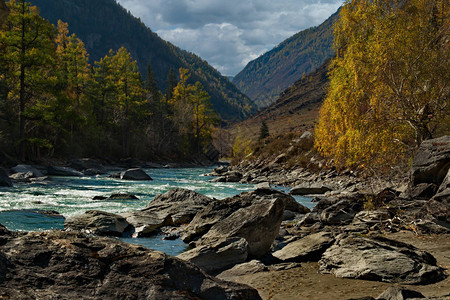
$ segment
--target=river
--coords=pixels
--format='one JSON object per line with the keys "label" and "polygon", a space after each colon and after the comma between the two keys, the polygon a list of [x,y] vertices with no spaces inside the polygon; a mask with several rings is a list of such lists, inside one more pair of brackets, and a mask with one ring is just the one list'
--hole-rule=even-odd
{"label": "river", "polygon": [[[52,177],[50,181],[39,183],[18,183],[12,188],[0,188],[0,222],[10,230],[17,231],[39,231],[64,228],[64,218],[44,215],[41,211],[55,211],[66,217],[83,213],[88,210],[100,210],[115,213],[142,209],[153,199],[155,195],[164,193],[173,188],[186,188],[216,199],[223,199],[247,191],[253,190],[255,186],[249,184],[208,182],[212,178],[203,175],[210,172],[212,168],[178,168],[168,169],[145,169],[154,181],[125,181],[117,179],[108,178],[107,175],[88,177]],[[162,237],[157,235],[150,238],[123,238],[122,240],[138,244],[173,255],[180,253],[186,249],[187,245],[180,240],[169,241],[160,239]],[[93,201],[93,196],[108,196],[116,193],[129,193],[137,196],[139,200]],[[313,207],[309,198],[297,197],[297,201],[308,207]],[[277,187],[286,192],[287,188]]]}

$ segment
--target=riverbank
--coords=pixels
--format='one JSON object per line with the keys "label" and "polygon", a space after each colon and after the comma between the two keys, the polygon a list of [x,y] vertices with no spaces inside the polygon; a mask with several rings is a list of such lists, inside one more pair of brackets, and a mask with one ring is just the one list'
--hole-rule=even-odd
{"label": "riverbank", "polygon": [[[319,273],[319,264],[316,262],[304,262],[301,266],[287,270],[262,272],[240,276],[234,279],[235,282],[243,283],[257,289],[262,299],[283,300],[301,299],[318,300],[364,299],[362,297],[371,297],[375,298],[385,291],[388,287],[393,286],[391,283],[387,283],[374,281],[339,278],[331,274],[323,274]],[[435,257],[438,265],[448,270],[450,267],[450,234],[436,235],[418,235],[411,231],[400,231],[402,232],[383,234],[387,238],[410,244],[420,249],[429,253]],[[393,285],[400,287],[417,291],[421,293],[428,299],[437,299],[448,300],[450,297],[450,281],[448,278],[437,283],[426,285],[415,285],[413,286],[401,284]]]}

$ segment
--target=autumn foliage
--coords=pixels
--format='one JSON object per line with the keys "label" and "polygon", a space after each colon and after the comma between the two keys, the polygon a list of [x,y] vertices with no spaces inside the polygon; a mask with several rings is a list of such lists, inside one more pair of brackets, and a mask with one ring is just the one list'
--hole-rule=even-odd
{"label": "autumn foliage", "polygon": [[339,20],[335,26],[335,41],[334,45],[337,55],[332,62],[330,73],[331,82],[328,93],[320,112],[319,123],[316,129],[316,148],[325,156],[333,159],[337,166],[387,167],[409,156],[412,150],[424,140],[437,135],[448,134],[450,121],[449,88],[450,79],[449,18],[448,0],[354,0],[346,2],[341,11]]}

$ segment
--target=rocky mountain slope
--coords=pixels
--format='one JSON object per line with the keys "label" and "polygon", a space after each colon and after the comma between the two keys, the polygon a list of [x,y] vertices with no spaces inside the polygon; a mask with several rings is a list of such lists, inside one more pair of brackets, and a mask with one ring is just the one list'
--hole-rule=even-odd
{"label": "rocky mountain slope", "polygon": [[330,60],[326,60],[324,64],[308,76],[295,82],[295,83],[280,94],[279,99],[268,107],[262,110],[250,118],[234,126],[235,128],[239,127],[241,130],[245,130],[245,136],[251,138],[256,138],[259,133],[260,128],[263,121],[268,125],[270,134],[274,136],[290,132],[294,132],[299,134],[307,130],[313,130],[314,122],[317,118],[320,106],[325,96],[329,80],[327,75]]}
{"label": "rocky mountain slope", "polygon": [[200,81],[211,96],[211,101],[214,107],[225,120],[241,120],[253,113],[255,109],[253,102],[236,88],[233,84],[205,61],[194,54],[183,50],[165,41],[147,27],[138,19],[133,16],[113,0],[99,0],[95,1],[81,0],[31,0],[32,4],[39,6],[41,16],[49,20],[54,24],[60,19],[69,24],[69,30],[83,40],[90,55],[91,63],[98,60],[106,55],[110,49],[116,50],[122,46],[126,47],[137,61],[143,77],[145,77],[148,63],[150,62],[157,79],[159,87],[164,92],[167,84],[166,79],[170,69],[177,71],[181,66],[190,70],[192,82]]}
{"label": "rocky mountain slope", "polygon": [[337,12],[319,26],[308,29],[300,32],[283,42],[272,50],[252,61],[238,74],[234,77],[233,81],[239,89],[252,99],[260,108],[268,106],[276,100],[281,91],[287,88],[297,80],[301,78],[303,74],[307,75],[322,65],[324,61],[333,56],[334,52],[332,48],[333,38],[333,31],[332,26],[336,20],[339,12]]}

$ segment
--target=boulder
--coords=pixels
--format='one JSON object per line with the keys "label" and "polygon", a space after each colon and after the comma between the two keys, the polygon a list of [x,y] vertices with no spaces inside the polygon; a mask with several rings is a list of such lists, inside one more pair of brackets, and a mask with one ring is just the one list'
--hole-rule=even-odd
{"label": "boulder", "polygon": [[[320,219],[324,224],[333,225],[343,225],[351,223],[357,213],[363,209],[363,204],[361,199],[357,200],[353,198],[349,198],[343,197],[344,198],[339,198],[337,202],[333,204],[331,204],[320,212]],[[322,200],[316,205],[322,205]]]}
{"label": "boulder", "polygon": [[123,217],[118,215],[101,211],[91,210],[87,211],[83,214],[67,218],[64,224],[64,228],[69,231],[73,230],[80,231],[97,235],[104,236],[123,236],[129,227],[130,225]]}
{"label": "boulder", "polygon": [[435,258],[427,252],[418,249],[410,245],[380,237],[365,237],[355,234],[341,234],[333,246],[326,250],[319,262],[320,266],[319,271],[322,273],[333,273],[336,277],[370,280],[394,283],[415,284],[425,284],[437,282],[445,278],[444,270],[437,266]]}
{"label": "boulder", "polygon": [[125,180],[132,180],[141,181],[152,180],[152,179],[143,169],[139,168],[132,168],[134,169],[129,169],[120,173],[120,179]]}
{"label": "boulder", "polygon": [[323,194],[329,191],[332,191],[332,188],[329,187],[320,183],[311,183],[305,182],[292,188],[290,192],[291,195],[300,195],[319,194]]}
{"label": "boulder", "polygon": [[151,299],[158,300],[175,299],[179,300],[198,299],[241,299],[246,300],[261,299],[256,290],[245,285],[223,281],[208,275],[195,266],[157,251],[150,250],[138,245],[128,244],[115,239],[87,235],[77,232],[48,231],[24,234],[0,233],[3,240],[0,246],[0,288],[2,297],[9,299]]}
{"label": "boulder", "polygon": [[107,199],[110,200],[138,200],[140,199],[136,196],[131,194],[123,193],[117,193],[119,194],[114,194],[110,195]]}
{"label": "boulder", "polygon": [[332,245],[334,241],[334,237],[328,232],[318,232],[320,233],[311,234],[307,236],[296,241],[290,243],[280,250],[277,251],[272,254],[275,257],[283,261],[295,261],[299,262],[308,261],[318,261],[327,248],[328,248]]}
{"label": "boulder", "polygon": [[283,201],[286,208],[297,213],[303,213],[310,210],[297,202],[296,202],[294,198],[281,192],[271,189],[260,189],[250,192],[245,192],[235,196],[223,200],[211,202],[208,206],[197,214],[187,227],[182,237],[183,242],[190,242],[202,236],[216,223],[228,217],[239,209],[247,207],[258,202],[279,199]]}
{"label": "boulder", "polygon": [[149,236],[155,233],[156,230],[163,226],[171,224],[171,219],[170,215],[163,215],[156,212],[131,211],[129,212],[119,214],[133,227],[131,230],[133,237],[142,237]]}
{"label": "boulder", "polygon": [[180,259],[191,262],[203,270],[208,273],[213,273],[224,270],[238,264],[245,262],[248,255],[248,243],[244,238],[236,237],[229,237],[206,245],[200,246],[182,253],[177,256]]}
{"label": "boulder", "polygon": [[199,240],[194,244],[197,246],[206,246],[216,241],[234,237],[240,237],[246,240],[248,244],[248,255],[253,258],[258,258],[263,256],[269,252],[271,246],[278,234],[282,220],[284,211],[284,202],[278,198],[273,199],[275,200],[261,201],[253,204],[247,207],[240,209],[213,225],[209,231]]}
{"label": "boulder", "polygon": [[376,210],[365,210],[357,213],[353,219],[353,224],[356,225],[360,225],[371,226],[382,223],[391,218],[391,215],[388,209],[380,209]]}
{"label": "boulder", "polygon": [[11,180],[8,175],[4,169],[0,168],[0,187],[12,187],[13,185],[11,181]]}
{"label": "boulder", "polygon": [[232,268],[224,271],[222,272],[218,275],[216,277],[220,279],[227,280],[232,280],[238,277],[246,275],[253,274],[261,272],[268,271],[268,267],[266,266],[261,262],[257,260],[252,260],[252,261],[236,265]]}
{"label": "boulder", "polygon": [[450,136],[444,136],[439,138],[427,140],[420,145],[413,162],[411,173],[411,185],[415,186],[422,183],[432,183],[438,186],[442,183],[450,167]]}
{"label": "boulder", "polygon": [[67,167],[53,166],[49,166],[47,171],[49,176],[59,176],[76,177],[80,177],[84,175],[84,174],[71,168]]}
{"label": "boulder", "polygon": [[81,172],[82,172],[87,175],[98,174],[105,174],[106,170],[104,166],[98,161],[93,159],[87,158],[82,158],[80,159],[74,159],[69,161],[68,164],[69,167]]}
{"label": "boulder", "polygon": [[392,287],[387,288],[384,292],[377,297],[376,300],[397,300],[416,299],[425,298],[425,296],[419,292],[395,286],[390,286]]}
{"label": "boulder", "polygon": [[22,164],[20,164],[10,169],[13,173],[18,173],[27,174],[28,177],[26,178],[30,178],[34,177],[36,178],[40,177],[44,177],[44,174],[36,168],[30,165]]}
{"label": "boulder", "polygon": [[200,211],[208,206],[213,200],[208,197],[190,190],[178,188],[171,190],[164,194],[158,195],[141,211],[134,211],[121,214],[135,229],[134,235],[139,236],[144,236],[152,234],[157,228],[164,226],[178,226],[191,222],[195,215]]}
{"label": "boulder", "polygon": [[173,189],[163,194],[158,195],[141,211],[146,212],[157,212],[160,214],[170,215],[173,223],[169,225],[180,225],[189,223],[199,211],[207,207],[213,200],[208,197],[191,190],[179,188]]}

